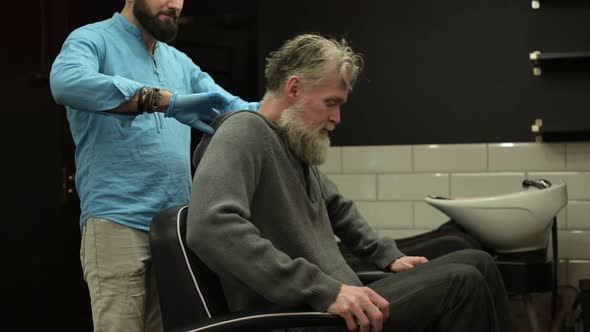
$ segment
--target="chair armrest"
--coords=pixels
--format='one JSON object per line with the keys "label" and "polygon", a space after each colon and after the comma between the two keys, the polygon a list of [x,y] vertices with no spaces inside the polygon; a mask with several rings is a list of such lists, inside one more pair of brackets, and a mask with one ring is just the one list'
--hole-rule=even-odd
{"label": "chair armrest", "polygon": [[253,311],[243,311],[217,316],[210,319],[197,325],[191,326],[184,330],[187,332],[218,332],[241,331],[290,328],[299,327],[337,327],[346,328],[346,323],[341,317],[325,312],[312,311],[305,308],[290,308],[270,307],[264,309]]}
{"label": "chair armrest", "polygon": [[392,274],[393,273],[379,270],[369,270],[367,271],[355,271],[355,272],[363,284],[364,285],[366,285],[386,277]]}

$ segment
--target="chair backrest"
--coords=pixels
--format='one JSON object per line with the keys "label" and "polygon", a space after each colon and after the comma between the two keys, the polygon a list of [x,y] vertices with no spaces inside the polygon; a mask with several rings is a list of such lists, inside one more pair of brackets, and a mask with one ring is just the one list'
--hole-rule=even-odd
{"label": "chair backrest", "polygon": [[156,282],[159,294],[163,325],[166,331],[182,331],[194,324],[208,319],[214,316],[227,313],[228,309],[219,279],[186,245],[186,223],[188,211],[188,205],[170,207],[153,218],[149,235],[152,257],[152,266],[155,270],[156,276]]}

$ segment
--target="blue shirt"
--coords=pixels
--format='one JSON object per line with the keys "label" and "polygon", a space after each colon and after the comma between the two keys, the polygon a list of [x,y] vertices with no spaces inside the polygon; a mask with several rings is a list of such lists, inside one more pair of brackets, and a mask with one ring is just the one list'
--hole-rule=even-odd
{"label": "blue shirt", "polygon": [[154,54],[149,54],[146,48],[139,29],[116,12],[112,18],[78,28],[69,35],[52,66],[50,78],[51,91],[57,103],[65,105],[72,136],[76,146],[76,186],[81,202],[80,227],[90,217],[104,218],[137,229],[148,230],[153,216],[165,208],[179,204],[188,204],[191,189],[190,148],[190,128],[173,118],[165,118],[162,113],[147,113],[136,115],[111,114],[103,111],[113,109],[132,98],[142,86],[155,87],[184,94],[217,91],[226,95],[232,101],[222,112],[243,109],[257,110],[259,103],[248,103],[230,94],[218,85],[185,54],[162,42],[156,42]]}

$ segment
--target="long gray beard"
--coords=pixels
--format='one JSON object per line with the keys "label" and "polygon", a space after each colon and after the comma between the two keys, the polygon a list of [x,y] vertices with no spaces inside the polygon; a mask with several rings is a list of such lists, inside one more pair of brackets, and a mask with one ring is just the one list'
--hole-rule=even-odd
{"label": "long gray beard", "polygon": [[326,159],[330,145],[330,140],[329,136],[322,133],[322,127],[310,129],[305,126],[301,117],[301,106],[295,105],[282,113],[279,123],[286,135],[288,144],[293,153],[299,157],[304,162],[310,165],[320,165],[324,163]]}

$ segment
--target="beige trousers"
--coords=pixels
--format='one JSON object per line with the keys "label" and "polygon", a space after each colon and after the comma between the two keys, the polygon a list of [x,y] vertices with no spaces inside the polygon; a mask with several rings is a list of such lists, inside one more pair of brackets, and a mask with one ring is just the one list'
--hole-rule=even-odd
{"label": "beige trousers", "polygon": [[90,294],[94,331],[99,332],[127,332],[162,331],[162,325],[158,297],[153,269],[150,270],[151,256],[147,232],[124,226],[104,219],[94,218],[89,218],[83,228],[80,255],[84,278],[88,285]]}

